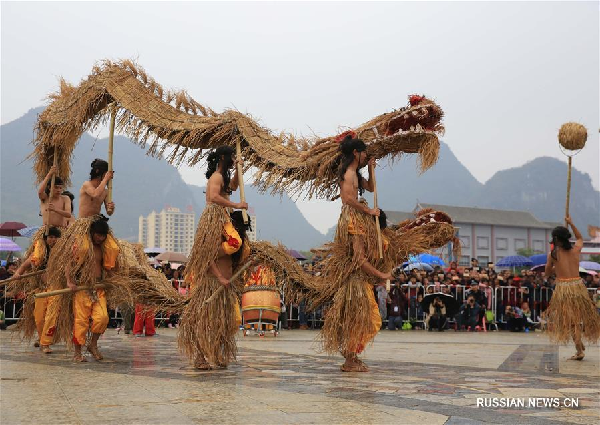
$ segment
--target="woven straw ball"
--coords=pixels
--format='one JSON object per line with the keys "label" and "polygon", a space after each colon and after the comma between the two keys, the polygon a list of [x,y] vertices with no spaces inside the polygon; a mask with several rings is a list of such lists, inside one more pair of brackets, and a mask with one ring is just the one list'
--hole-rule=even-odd
{"label": "woven straw ball", "polygon": [[574,122],[570,122],[562,125],[559,131],[558,138],[560,143],[565,149],[572,150],[578,150],[583,148],[587,140],[587,132],[586,128],[582,125]]}

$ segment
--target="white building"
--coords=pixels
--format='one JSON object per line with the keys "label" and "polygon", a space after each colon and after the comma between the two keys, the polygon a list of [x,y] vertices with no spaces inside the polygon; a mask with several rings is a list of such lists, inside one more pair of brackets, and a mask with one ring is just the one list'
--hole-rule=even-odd
{"label": "white building", "polygon": [[[463,266],[469,266],[471,258],[477,258],[481,266],[491,261],[496,263],[506,256],[517,255],[518,249],[529,248],[537,253],[548,254],[550,246],[548,242],[555,224],[541,221],[534,217],[531,213],[523,211],[510,211],[418,203],[414,211],[415,213],[421,209],[428,208],[445,212],[451,217],[457,229],[457,235],[461,241],[462,253],[458,263]],[[396,223],[408,218],[414,218],[414,213],[387,211],[388,223]],[[450,261],[450,257],[452,250],[451,244],[439,253],[446,262]]]}
{"label": "white building", "polygon": [[152,247],[160,247],[167,251],[178,252],[188,255],[192,249],[195,231],[195,215],[193,211],[182,213],[178,208],[167,207],[159,213],[152,211],[147,217],[139,216],[139,232],[138,241],[147,248]]}

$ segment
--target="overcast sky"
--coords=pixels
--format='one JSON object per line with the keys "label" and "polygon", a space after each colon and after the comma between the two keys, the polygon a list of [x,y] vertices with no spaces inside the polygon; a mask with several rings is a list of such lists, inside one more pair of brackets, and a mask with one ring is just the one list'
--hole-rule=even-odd
{"label": "overcast sky", "polygon": [[[48,93],[56,90],[58,75],[74,83],[87,76],[96,60],[133,58],[166,88],[186,89],[196,100],[218,111],[231,106],[251,114],[272,130],[324,136],[337,133],[339,126],[356,126],[381,113],[406,105],[406,96],[412,93],[423,93],[435,99],[445,111],[446,143],[482,184],[498,170],[521,165],[537,156],[563,157],[557,144],[557,132],[562,122],[579,121],[590,130],[586,149],[573,160],[577,168],[590,174],[595,187],[599,188],[599,11],[597,2],[560,2],[326,3],[51,3],[1,3],[1,123],[12,121],[43,102]],[[323,202],[299,202],[299,207],[312,224],[323,232],[336,222],[340,205]],[[181,169],[182,176],[188,183],[205,184],[201,170]]]}

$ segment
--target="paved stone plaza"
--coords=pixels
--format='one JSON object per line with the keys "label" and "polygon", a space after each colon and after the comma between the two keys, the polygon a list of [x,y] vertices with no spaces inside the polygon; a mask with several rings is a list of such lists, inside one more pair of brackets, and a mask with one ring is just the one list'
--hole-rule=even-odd
{"label": "paved stone plaza", "polygon": [[[567,361],[574,348],[550,345],[546,335],[539,333],[511,333],[505,332],[471,333],[408,331],[381,331],[364,356],[371,373],[343,373],[338,370],[342,357],[328,357],[316,352],[315,331],[285,331],[278,337],[240,336],[238,361],[225,370],[202,372],[194,370],[177,352],[175,330],[159,329],[161,335],[151,338],[134,338],[110,329],[100,341],[105,361],[74,364],[63,346],[56,346],[54,354],[45,356],[30,345],[21,344],[9,331],[0,332],[0,424],[38,423],[51,424],[189,424],[193,423],[292,424],[475,424],[479,423],[518,424],[600,424],[600,349],[596,346],[588,347],[584,362]],[[477,407],[477,397],[491,399],[527,399],[532,397],[578,398],[579,408],[507,407]]]}

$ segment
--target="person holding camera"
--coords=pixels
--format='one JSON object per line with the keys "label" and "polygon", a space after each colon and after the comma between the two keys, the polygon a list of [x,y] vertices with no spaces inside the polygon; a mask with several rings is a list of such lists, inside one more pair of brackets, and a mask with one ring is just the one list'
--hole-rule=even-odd
{"label": "person holding camera", "polygon": [[475,300],[474,295],[469,295],[466,303],[461,306],[460,311],[457,317],[457,321],[459,326],[459,329],[463,327],[468,328],[472,331],[474,331],[477,325],[479,318],[481,307]]}
{"label": "person holding camera", "polygon": [[507,323],[507,329],[512,332],[518,332],[523,331],[523,312],[518,307],[506,306],[505,313],[505,319]]}
{"label": "person holding camera", "polygon": [[436,297],[429,307],[428,326],[429,331],[431,331],[435,328],[437,328],[439,332],[443,331],[446,325],[447,318],[446,317],[446,307],[440,297]]}

